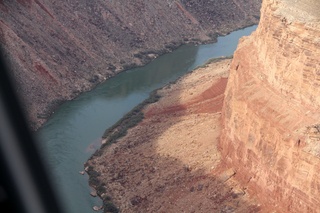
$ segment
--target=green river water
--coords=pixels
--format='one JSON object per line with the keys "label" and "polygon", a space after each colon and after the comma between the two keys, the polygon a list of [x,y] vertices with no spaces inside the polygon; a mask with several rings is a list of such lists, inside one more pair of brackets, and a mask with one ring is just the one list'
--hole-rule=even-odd
{"label": "green river water", "polygon": [[101,205],[102,201],[98,198],[94,198],[89,195],[90,191],[87,175],[80,175],[78,172],[84,170],[83,165],[99,145],[102,135],[106,129],[110,127],[134,107],[148,97],[151,91],[165,85],[212,58],[232,55],[236,48],[239,38],[250,33],[256,29],[256,25],[237,31],[223,37],[219,37],[217,43],[202,45],[185,45],[172,52],[159,57],[150,63],[142,67],[133,69],[120,73],[115,77],[100,85],[91,91],[83,94],[74,100],[64,103],[45,124],[37,133],[39,139],[39,143],[45,157],[45,160],[50,170],[52,179],[59,194],[66,213],[88,213],[93,212],[92,206],[97,205]]}

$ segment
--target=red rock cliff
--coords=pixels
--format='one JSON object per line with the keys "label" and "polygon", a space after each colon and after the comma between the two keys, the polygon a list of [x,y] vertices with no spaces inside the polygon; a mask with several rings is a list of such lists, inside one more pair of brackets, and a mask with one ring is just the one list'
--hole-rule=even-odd
{"label": "red rock cliff", "polygon": [[256,194],[268,209],[280,212],[318,212],[320,204],[320,94],[320,0],[264,0],[261,12],[261,19],[257,30],[250,36],[242,39],[234,55],[224,105],[223,118],[224,128],[221,139],[220,146],[225,164],[236,169],[238,178],[248,187],[249,192]]}

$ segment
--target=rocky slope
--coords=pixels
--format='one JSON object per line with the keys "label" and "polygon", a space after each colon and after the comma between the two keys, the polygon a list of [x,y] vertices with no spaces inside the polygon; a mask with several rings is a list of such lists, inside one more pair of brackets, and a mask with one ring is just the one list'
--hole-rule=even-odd
{"label": "rocky slope", "polygon": [[288,0],[263,0],[261,20],[258,29],[252,35],[241,40],[233,60],[226,92],[223,111],[223,119],[224,129],[222,134],[220,146],[223,160],[226,166],[234,168],[237,172],[236,176],[249,190],[250,194],[256,194],[268,212],[318,212],[320,203],[320,110],[320,11],[320,2],[316,0],[297,0],[293,2]]}
{"label": "rocky slope", "polygon": [[[95,188],[104,202],[104,212],[110,212],[114,208],[110,200],[123,212],[213,212],[255,212],[260,209],[258,203],[251,197],[245,191],[233,177],[234,171],[219,169],[220,155],[217,146],[221,130],[221,112],[231,59],[221,61],[210,64],[188,74],[176,82],[157,91],[157,95],[161,97],[158,102],[147,105],[143,108],[144,118],[138,125],[128,130],[127,135],[119,139],[114,143],[99,150],[85,165],[90,176],[90,185]],[[118,126],[110,131],[108,136],[120,130],[125,120]],[[106,137],[109,143],[112,137]]]}
{"label": "rocky slope", "polygon": [[32,127],[36,128],[45,121],[48,115],[61,101],[71,99],[81,92],[89,89],[124,69],[145,63],[157,55],[167,51],[185,42],[213,40],[217,33],[227,33],[235,29],[256,23],[258,19],[261,0],[249,0],[203,1],[183,0],[179,1],[169,0],[153,0],[147,1],[139,0],[129,1],[125,0],[113,1],[60,1],[38,0],[20,0],[14,1],[0,0],[0,43],[3,48],[5,57],[17,82],[17,90],[25,103]]}

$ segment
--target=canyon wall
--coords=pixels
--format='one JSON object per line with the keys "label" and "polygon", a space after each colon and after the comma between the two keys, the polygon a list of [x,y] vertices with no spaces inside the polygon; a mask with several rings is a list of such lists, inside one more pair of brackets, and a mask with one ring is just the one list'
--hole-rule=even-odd
{"label": "canyon wall", "polygon": [[223,118],[224,129],[222,133],[220,144],[224,165],[235,168],[237,177],[251,193],[257,195],[267,210],[281,212],[319,212],[320,200],[320,78],[320,0],[264,0],[262,5],[261,18],[258,28],[251,36],[242,39],[234,55],[224,101]]}
{"label": "canyon wall", "polygon": [[0,0],[0,42],[6,59],[17,83],[17,91],[24,101],[31,125],[35,129],[46,120],[51,111],[63,101],[71,99],[80,93],[89,89],[125,69],[146,63],[158,55],[170,51],[183,43],[192,42],[202,42],[215,39],[218,34],[224,34],[236,29],[257,23],[261,4],[261,0],[239,0],[213,1],[207,0],[199,2],[192,0],[152,0],[146,1],[142,0],[126,1],[128,0],[66,1],[32,0]]}

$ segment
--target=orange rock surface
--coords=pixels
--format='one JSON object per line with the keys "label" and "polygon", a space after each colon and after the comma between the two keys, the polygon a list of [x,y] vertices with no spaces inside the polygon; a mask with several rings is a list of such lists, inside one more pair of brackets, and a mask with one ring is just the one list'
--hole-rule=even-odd
{"label": "orange rock surface", "polygon": [[107,195],[112,196],[112,201],[123,212],[223,212],[257,212],[260,208],[259,204],[233,178],[235,174],[233,170],[220,167],[220,155],[217,146],[221,131],[221,112],[230,64],[232,60],[225,60],[207,66],[187,75],[174,84],[169,85],[158,91],[162,98],[158,102],[148,105],[143,110],[145,117],[141,123],[129,130],[126,136],[120,139],[115,143],[101,150],[100,156],[94,156],[89,160],[87,165],[93,168],[98,176],[93,186],[98,189],[105,188],[105,193],[98,194],[108,203]]}
{"label": "orange rock surface", "polygon": [[256,194],[267,210],[281,212],[319,212],[320,200],[320,113],[319,109],[320,101],[320,2],[315,0],[301,0],[292,2],[288,0],[264,0],[262,8],[261,20],[258,29],[250,36],[242,39],[234,55],[224,101],[223,114],[223,128],[220,144],[223,164],[236,170],[236,177],[242,182],[243,186],[248,187],[250,194]]}

